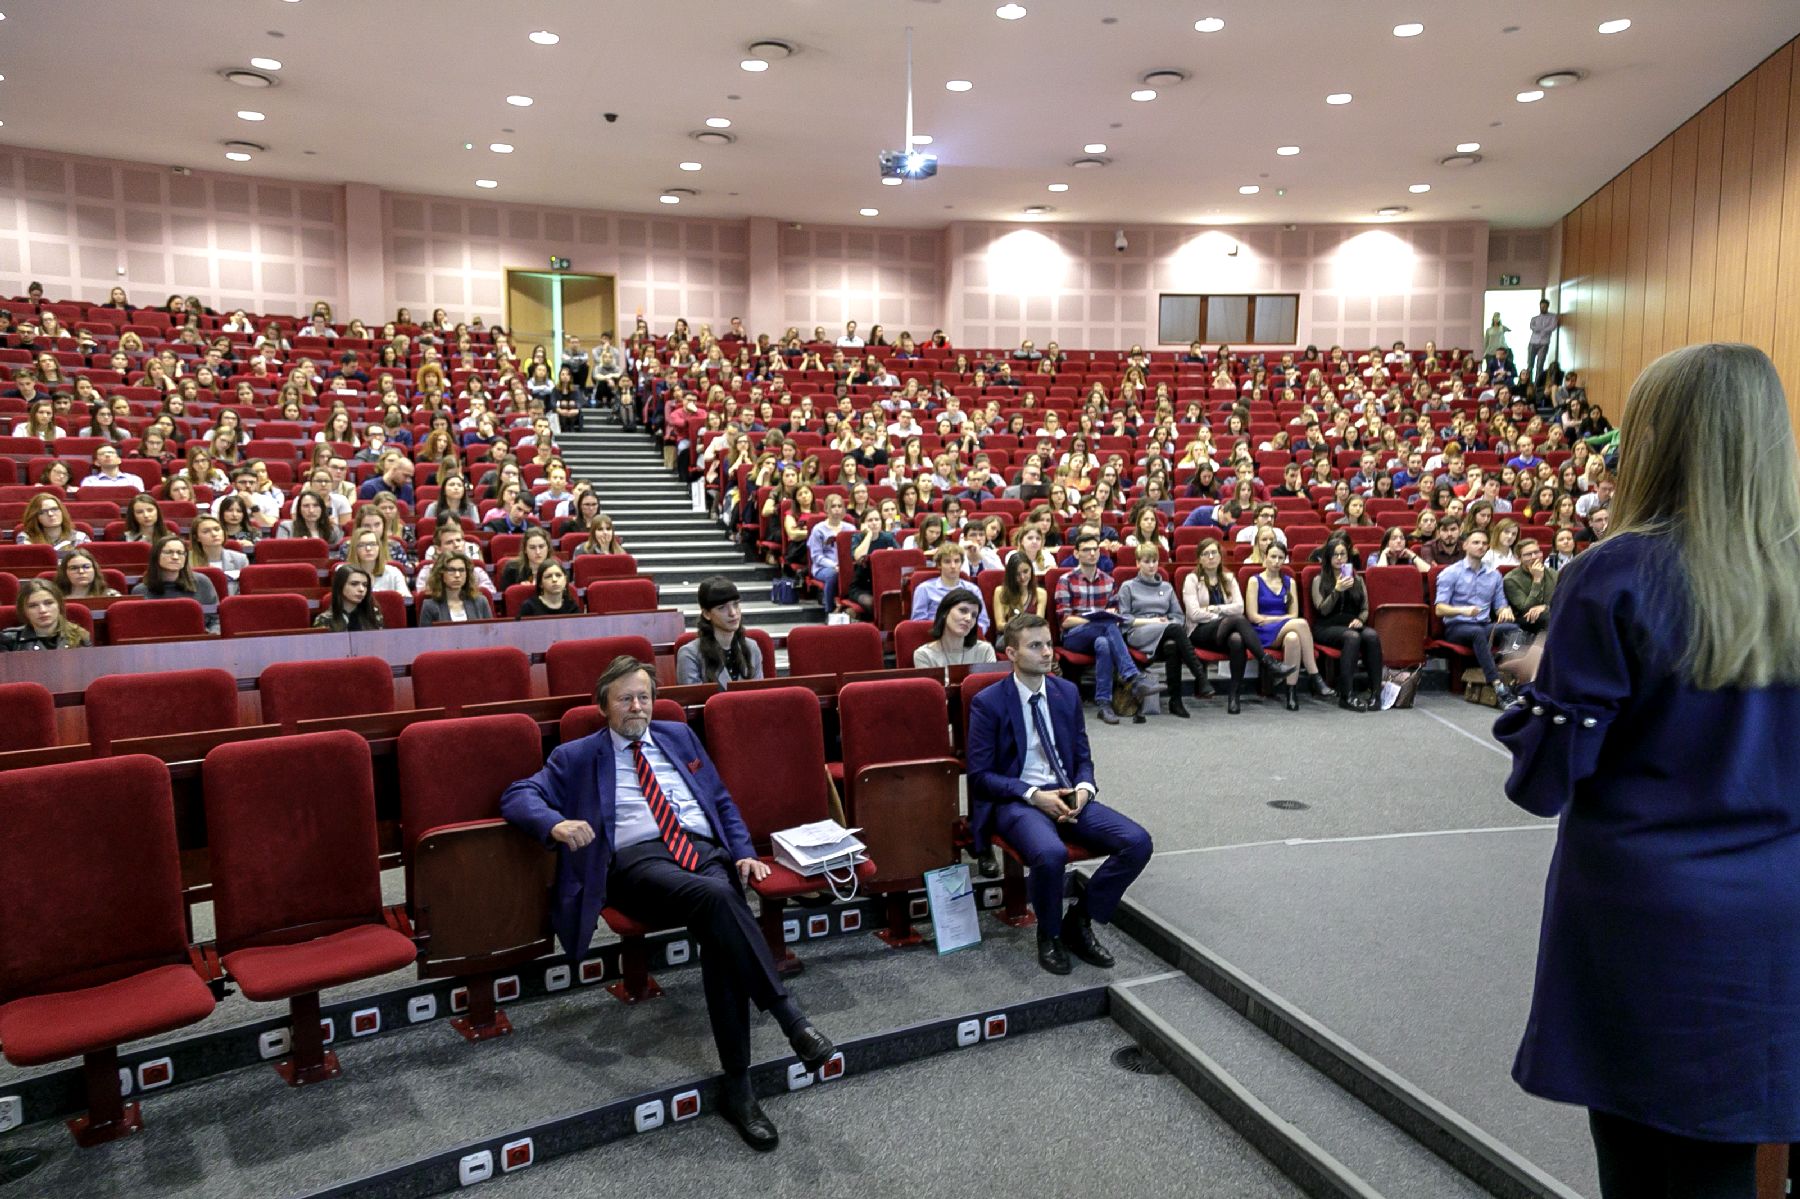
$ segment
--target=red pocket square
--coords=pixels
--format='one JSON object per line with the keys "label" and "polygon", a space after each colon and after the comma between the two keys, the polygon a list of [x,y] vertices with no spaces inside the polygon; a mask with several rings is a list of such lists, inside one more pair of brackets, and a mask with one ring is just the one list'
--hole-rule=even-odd
{"label": "red pocket square", "polygon": [[701,767],[701,759],[694,759],[687,762],[687,769],[691,772],[697,772]]}

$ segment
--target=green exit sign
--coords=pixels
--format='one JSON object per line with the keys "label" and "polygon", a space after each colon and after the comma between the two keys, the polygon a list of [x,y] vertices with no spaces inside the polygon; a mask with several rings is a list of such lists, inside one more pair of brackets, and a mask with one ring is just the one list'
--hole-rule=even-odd
{"label": "green exit sign", "polygon": [[1509,275],[1502,274],[1499,279],[1499,286],[1504,287],[1516,287],[1521,285],[1521,276],[1515,274]]}

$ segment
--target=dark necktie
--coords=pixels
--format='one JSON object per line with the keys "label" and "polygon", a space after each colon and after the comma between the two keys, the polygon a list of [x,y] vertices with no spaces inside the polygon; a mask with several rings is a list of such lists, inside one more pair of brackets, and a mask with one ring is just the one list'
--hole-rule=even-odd
{"label": "dark necktie", "polygon": [[679,822],[674,807],[663,792],[644,753],[641,740],[632,740],[631,745],[636,776],[644,797],[662,838],[676,864],[691,872],[698,867],[698,854]]}
{"label": "dark necktie", "polygon": [[1067,790],[1071,784],[1056,748],[1042,705],[1043,696],[1041,692],[1031,696],[1028,702],[1033,723],[1043,752],[1055,775],[1059,788]]}

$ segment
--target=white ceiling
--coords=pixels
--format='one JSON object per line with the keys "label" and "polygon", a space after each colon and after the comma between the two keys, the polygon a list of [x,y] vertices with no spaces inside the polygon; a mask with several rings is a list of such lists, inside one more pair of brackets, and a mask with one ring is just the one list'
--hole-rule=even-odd
{"label": "white ceiling", "polygon": [[[1484,219],[1497,225],[1540,226],[1554,221],[1800,30],[1800,4],[1784,0],[1027,0],[1024,20],[1000,21],[993,0],[676,0],[631,4],[562,0],[0,0],[0,141],[30,147],[291,179],[370,182],[389,189],[603,209],[846,223],[872,205],[882,226],[936,227],[952,220],[1015,219],[1027,203],[1054,204],[1049,220],[1219,223],[1368,220],[1384,204],[1409,204],[1411,220]],[[935,180],[879,187],[875,155],[903,140],[903,29],[914,25],[917,130],[933,135],[942,166]],[[258,55],[282,60],[279,88],[249,92],[218,77]],[[1541,73],[1569,66],[1589,72],[1585,82],[1529,105],[1513,99]],[[757,76],[737,66],[753,39],[792,40],[801,52]],[[1192,76],[1148,104],[1128,99],[1143,72],[1171,66]],[[687,138],[711,115],[731,118],[737,144],[707,148]],[[1486,162],[1461,172],[1436,165],[1460,141],[1480,141]],[[249,164],[227,163],[221,142],[238,137],[270,145]],[[1077,171],[1066,165],[1090,142],[1107,142],[1110,167]],[[656,196],[666,186],[693,186],[701,194],[670,210]],[[1622,16],[1635,22],[1624,34],[1598,35],[1598,22]],[[526,38],[536,28],[558,32],[561,44],[542,48]],[[1221,33],[1199,34],[1192,24],[1211,15],[1227,21]],[[1424,21],[1420,37],[1394,38],[1396,22]],[[1327,92],[1352,92],[1349,106],[1326,106]],[[240,107],[264,111],[261,124],[236,119]],[[973,91],[947,93],[950,78],[972,80]],[[534,97],[531,108],[508,106],[512,92]],[[1299,157],[1277,157],[1280,144],[1300,144]],[[510,156],[488,151],[494,140],[516,145]]]}

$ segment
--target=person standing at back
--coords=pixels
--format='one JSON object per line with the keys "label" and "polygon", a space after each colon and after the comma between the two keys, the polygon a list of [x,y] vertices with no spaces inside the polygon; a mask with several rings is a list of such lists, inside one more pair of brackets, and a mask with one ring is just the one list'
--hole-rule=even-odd
{"label": "person standing at back", "polygon": [[1784,392],[1771,360],[1748,345],[1697,344],[1656,359],[1632,386],[1622,422],[1613,529],[1559,573],[1544,639],[1517,662],[1521,701],[1496,721],[1495,735],[1514,757],[1506,794],[1534,815],[1562,817],[1545,896],[1533,1003],[1512,1073],[1528,1093],[1589,1108],[1603,1199],[1751,1197],[1757,1144],[1800,1141],[1800,755],[1791,742],[1800,706],[1800,470]]}

